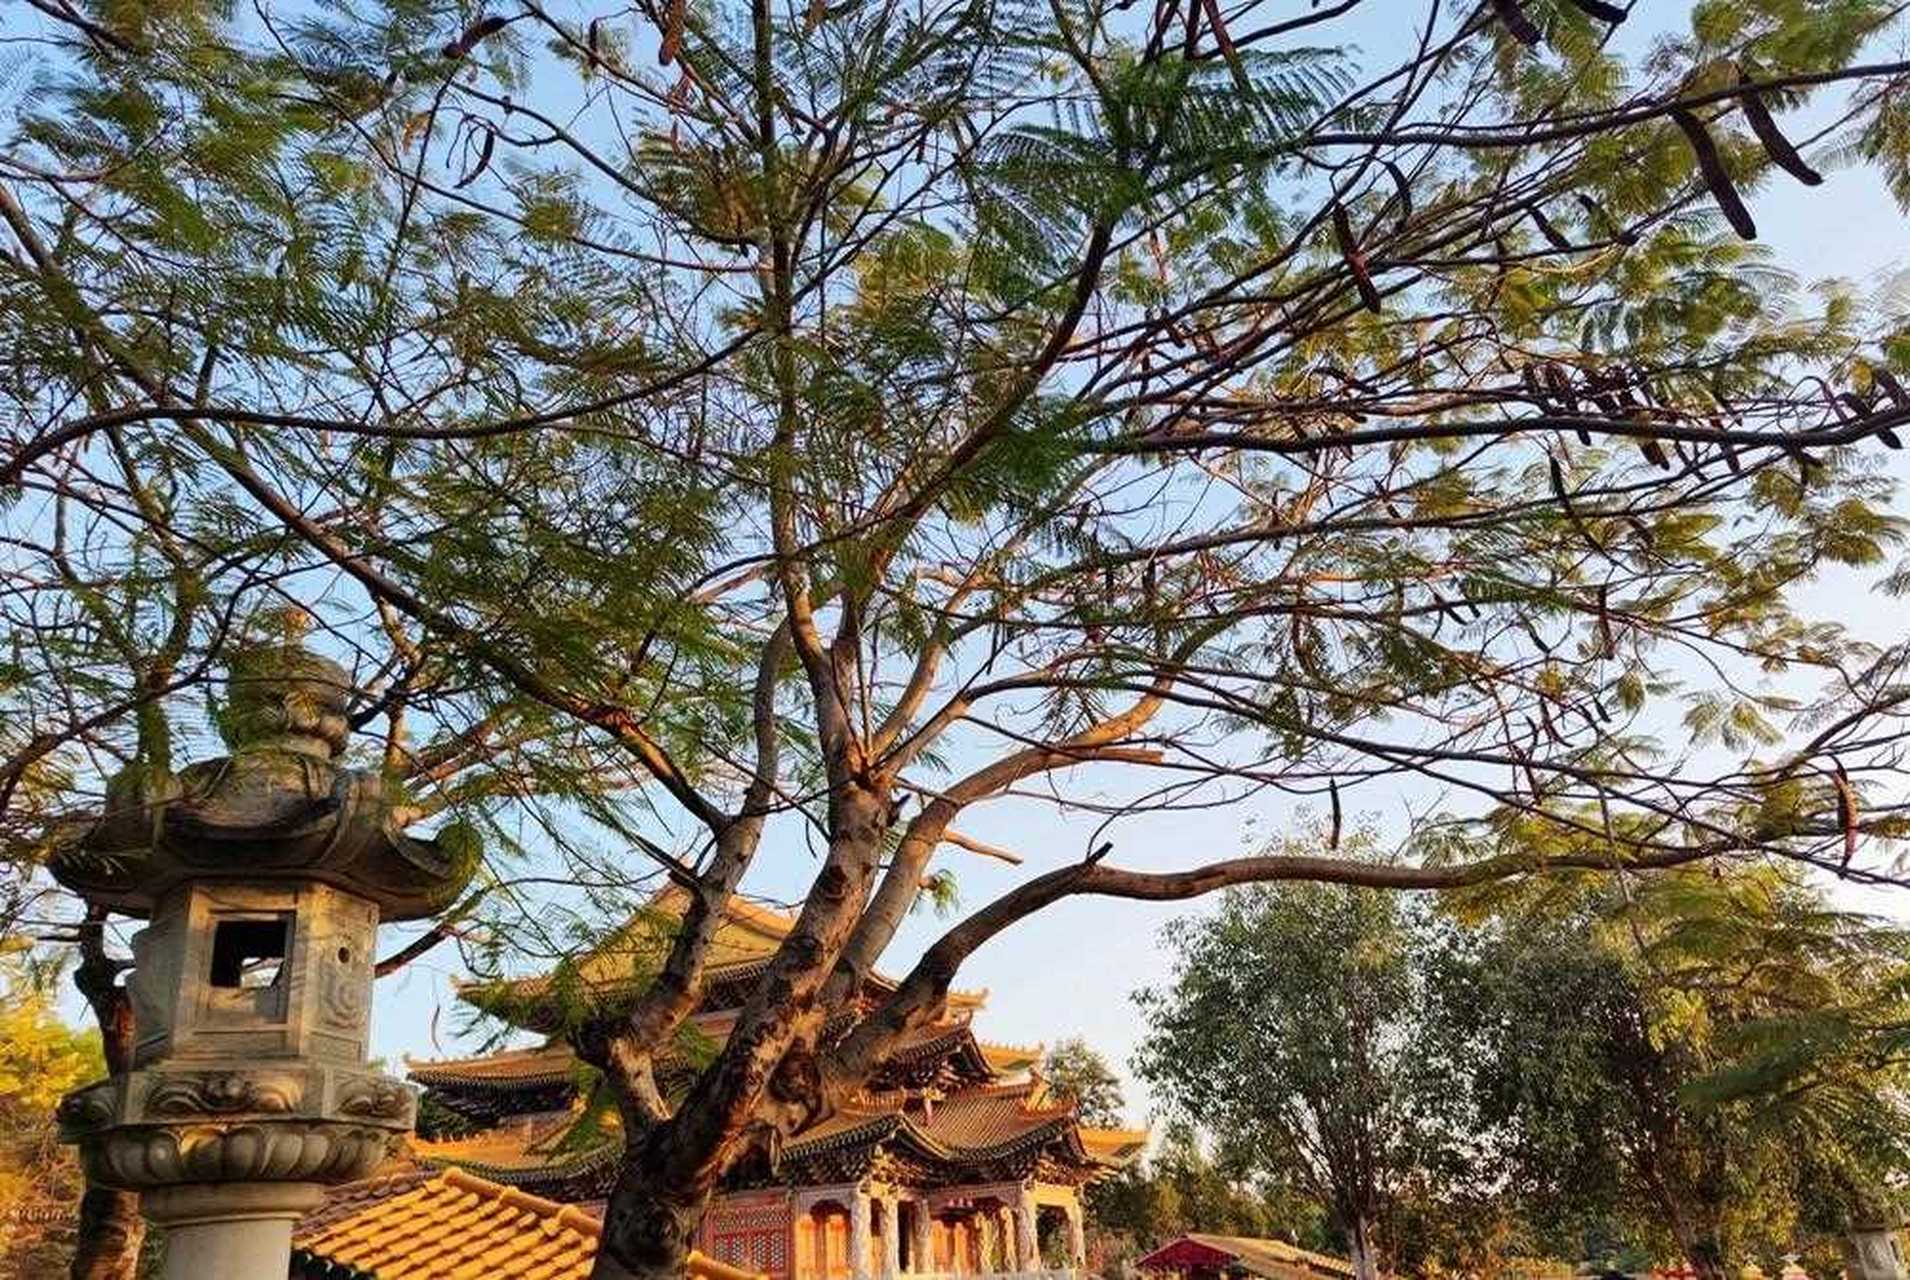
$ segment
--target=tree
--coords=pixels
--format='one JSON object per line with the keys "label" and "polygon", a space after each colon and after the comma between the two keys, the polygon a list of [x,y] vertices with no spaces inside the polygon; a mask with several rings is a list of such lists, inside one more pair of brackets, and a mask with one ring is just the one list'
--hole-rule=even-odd
{"label": "tree", "polygon": [[[607,1211],[600,1276],[677,1274],[710,1191],[732,1162],[830,1114],[897,1040],[937,1011],[962,961],[992,935],[1071,895],[1182,898],[1249,881],[1300,879],[1433,888],[1552,869],[1780,857],[1889,880],[1874,844],[1901,829],[1900,797],[1877,795],[1901,729],[1900,651],[1876,652],[1791,610],[1792,589],[1831,564],[1877,572],[1900,537],[1873,457],[1905,421],[1900,317],[1838,291],[1808,300],[1754,250],[1744,190],[1817,177],[1776,118],[1817,93],[1835,123],[1806,149],[1866,158],[1908,195],[1903,64],[1858,61],[1889,42],[1895,10],[1883,2],[1702,4],[1635,59],[1607,39],[1618,10],[1576,0],[1419,7],[1418,38],[1397,56],[1361,53],[1358,0],[1288,15],[1169,0],[1146,12],[1089,0],[785,6],[710,0],[561,15],[532,0],[458,13],[392,0],[318,10],[262,2],[238,22],[209,0],[31,0],[43,69],[0,160],[2,385],[17,419],[0,471],[10,567],[0,688],[0,819],[23,851],[126,758],[154,767],[216,720],[216,672],[234,644],[304,610],[313,642],[357,663],[363,749],[416,789],[420,812],[488,824],[512,936],[554,953],[585,945],[536,894],[552,880],[592,885],[605,906],[665,877],[695,900],[650,989],[632,1005],[578,1012],[573,1035],[618,1102],[630,1151]],[[1285,790],[1326,802],[1412,776],[1446,788],[1500,839],[1478,863],[1376,865],[1333,850],[1124,868],[1108,831],[951,926],[868,1016],[834,1036],[945,846],[973,853],[963,814],[1036,785],[1122,818]],[[798,923],[724,1048],[683,1098],[662,1095],[652,1058],[695,1006],[712,928],[746,874],[817,851]],[[1681,714],[1706,755],[1653,748],[1652,735]],[[1808,728],[1779,729],[1797,697],[1812,703]],[[563,876],[521,871],[526,841]],[[395,961],[470,930],[434,929]]]}
{"label": "tree", "polygon": [[97,1075],[100,1055],[97,1035],[76,1032],[57,1017],[47,975],[33,970],[24,940],[15,939],[0,948],[0,1276],[20,1280],[47,1275],[64,1263],[69,1243],[63,1230],[82,1181],[76,1158],[57,1143],[50,1116],[52,1107],[64,1092]]}
{"label": "tree", "polygon": [[[1563,885],[1509,904],[1474,928],[1453,932],[1431,972],[1442,1050],[1476,1064],[1469,1080],[1476,1115],[1510,1194],[1557,1248],[1600,1221],[1614,1221],[1647,1251],[1674,1250],[1702,1276],[1723,1277],[1748,1251],[1768,1256],[1810,1251],[1878,1202],[1906,1157],[1902,1066],[1873,1051],[1860,1071],[1847,1053],[1815,1083],[1762,1075],[1763,1055],[1777,1042],[1793,1068],[1824,1055],[1816,1026],[1872,1024],[1874,1050],[1902,1017],[1903,932],[1833,908],[1795,877],[1766,869],[1722,877],[1684,871],[1630,885]],[[1831,1265],[1835,1249],[1815,1249]]]}
{"label": "tree", "polygon": [[1125,1099],[1119,1078],[1105,1059],[1081,1037],[1058,1040],[1048,1052],[1042,1064],[1042,1072],[1054,1093],[1074,1104],[1082,1123],[1093,1127],[1118,1128],[1124,1124]]}
{"label": "tree", "polygon": [[1410,954],[1412,934],[1397,897],[1343,885],[1291,884],[1228,890],[1214,918],[1183,918],[1167,934],[1176,957],[1173,985],[1136,996],[1151,1026],[1136,1065],[1171,1112],[1198,1126],[1264,1181],[1299,1188],[1321,1206],[1362,1280],[1395,1268],[1390,1229],[1407,1187],[1437,1165],[1452,1080],[1436,1077],[1417,1018],[1422,996]]}

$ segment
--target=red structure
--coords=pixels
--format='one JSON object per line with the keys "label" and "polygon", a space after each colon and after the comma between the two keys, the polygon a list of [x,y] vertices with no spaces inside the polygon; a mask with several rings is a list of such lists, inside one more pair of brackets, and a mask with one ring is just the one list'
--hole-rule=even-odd
{"label": "red structure", "polygon": [[1144,1272],[1181,1277],[1185,1280],[1225,1280],[1256,1276],[1271,1280],[1349,1280],[1354,1269],[1345,1259],[1314,1253],[1279,1240],[1197,1233],[1181,1236],[1141,1259],[1137,1266]]}

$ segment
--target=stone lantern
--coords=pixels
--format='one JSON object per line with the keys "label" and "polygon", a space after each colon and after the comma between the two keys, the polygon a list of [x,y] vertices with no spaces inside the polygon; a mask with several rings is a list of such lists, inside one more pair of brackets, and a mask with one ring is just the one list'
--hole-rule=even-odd
{"label": "stone lantern", "polygon": [[1849,1230],[1845,1242],[1845,1271],[1850,1280],[1905,1280],[1906,1270],[1902,1246],[1896,1228],[1888,1222],[1877,1220],[1855,1222]]}
{"label": "stone lantern", "polygon": [[231,756],[190,765],[177,774],[134,767],[112,779],[102,814],[54,854],[51,872],[88,902],[151,921],[135,938],[128,987],[136,1027],[132,1069],[69,1094],[58,1109],[63,1140],[78,1144],[89,1176],[103,1185],[139,1191],[147,1218],[166,1229],[168,1280],[285,1280],[293,1222],[320,1201],[325,1186],[367,1176],[414,1121],[410,1089],[366,1066],[375,933],[380,921],[422,918],[448,906],[476,868],[476,841],[404,835],[379,775],[338,764],[347,736],[348,675],[339,665],[297,647],[250,650],[233,661],[225,727]]}

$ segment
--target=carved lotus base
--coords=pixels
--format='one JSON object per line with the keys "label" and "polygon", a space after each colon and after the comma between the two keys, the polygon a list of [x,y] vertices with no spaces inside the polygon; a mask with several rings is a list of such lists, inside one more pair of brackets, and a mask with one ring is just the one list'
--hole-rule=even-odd
{"label": "carved lotus base", "polygon": [[388,1129],[334,1122],[271,1121],[171,1126],[126,1126],[95,1134],[79,1143],[88,1177],[103,1185],[136,1191],[191,1184],[246,1182],[342,1183],[368,1177],[386,1155],[394,1136]]}
{"label": "carved lotus base", "polygon": [[365,1177],[382,1159],[393,1138],[411,1129],[415,1098],[406,1085],[372,1071],[290,1061],[277,1065],[179,1064],[121,1074],[69,1094],[57,1110],[62,1140],[79,1145],[90,1176],[107,1185],[133,1189],[189,1183],[251,1181],[331,1183]]}

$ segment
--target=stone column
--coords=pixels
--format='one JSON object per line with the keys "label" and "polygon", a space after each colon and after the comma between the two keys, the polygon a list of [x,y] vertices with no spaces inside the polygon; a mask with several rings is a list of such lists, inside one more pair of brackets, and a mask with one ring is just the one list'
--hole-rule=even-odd
{"label": "stone column", "polygon": [[870,1280],[870,1242],[871,1238],[870,1209],[870,1199],[867,1193],[859,1189],[853,1192],[850,1198],[850,1216],[848,1245],[850,1270],[853,1280]]}
{"label": "stone column", "polygon": [[1031,1186],[1024,1185],[1019,1189],[1014,1208],[1014,1218],[1016,1249],[1016,1265],[1019,1270],[1027,1271],[1039,1270],[1041,1265],[1037,1229],[1037,1210]]}
{"label": "stone column", "polygon": [[1844,1249],[1846,1273],[1851,1280],[1904,1280],[1906,1270],[1895,1230],[1887,1224],[1865,1222],[1852,1225],[1847,1234]]}
{"label": "stone column", "polygon": [[142,1195],[142,1212],[166,1233],[164,1280],[280,1280],[287,1267],[295,1222],[324,1200],[324,1187],[310,1183],[233,1182],[173,1185],[153,1188]]}
{"label": "stone column", "polygon": [[1067,1205],[1067,1227],[1070,1264],[1077,1272],[1085,1268],[1086,1262],[1085,1237],[1083,1211],[1077,1199]]}
{"label": "stone column", "polygon": [[900,1271],[900,1246],[899,1199],[892,1195],[883,1199],[882,1265],[880,1273],[883,1280],[895,1280]]}
{"label": "stone column", "polygon": [[929,1209],[929,1202],[925,1198],[914,1201],[914,1211],[912,1215],[913,1245],[911,1253],[911,1268],[913,1272],[927,1274],[937,1270],[933,1252],[932,1216]]}

